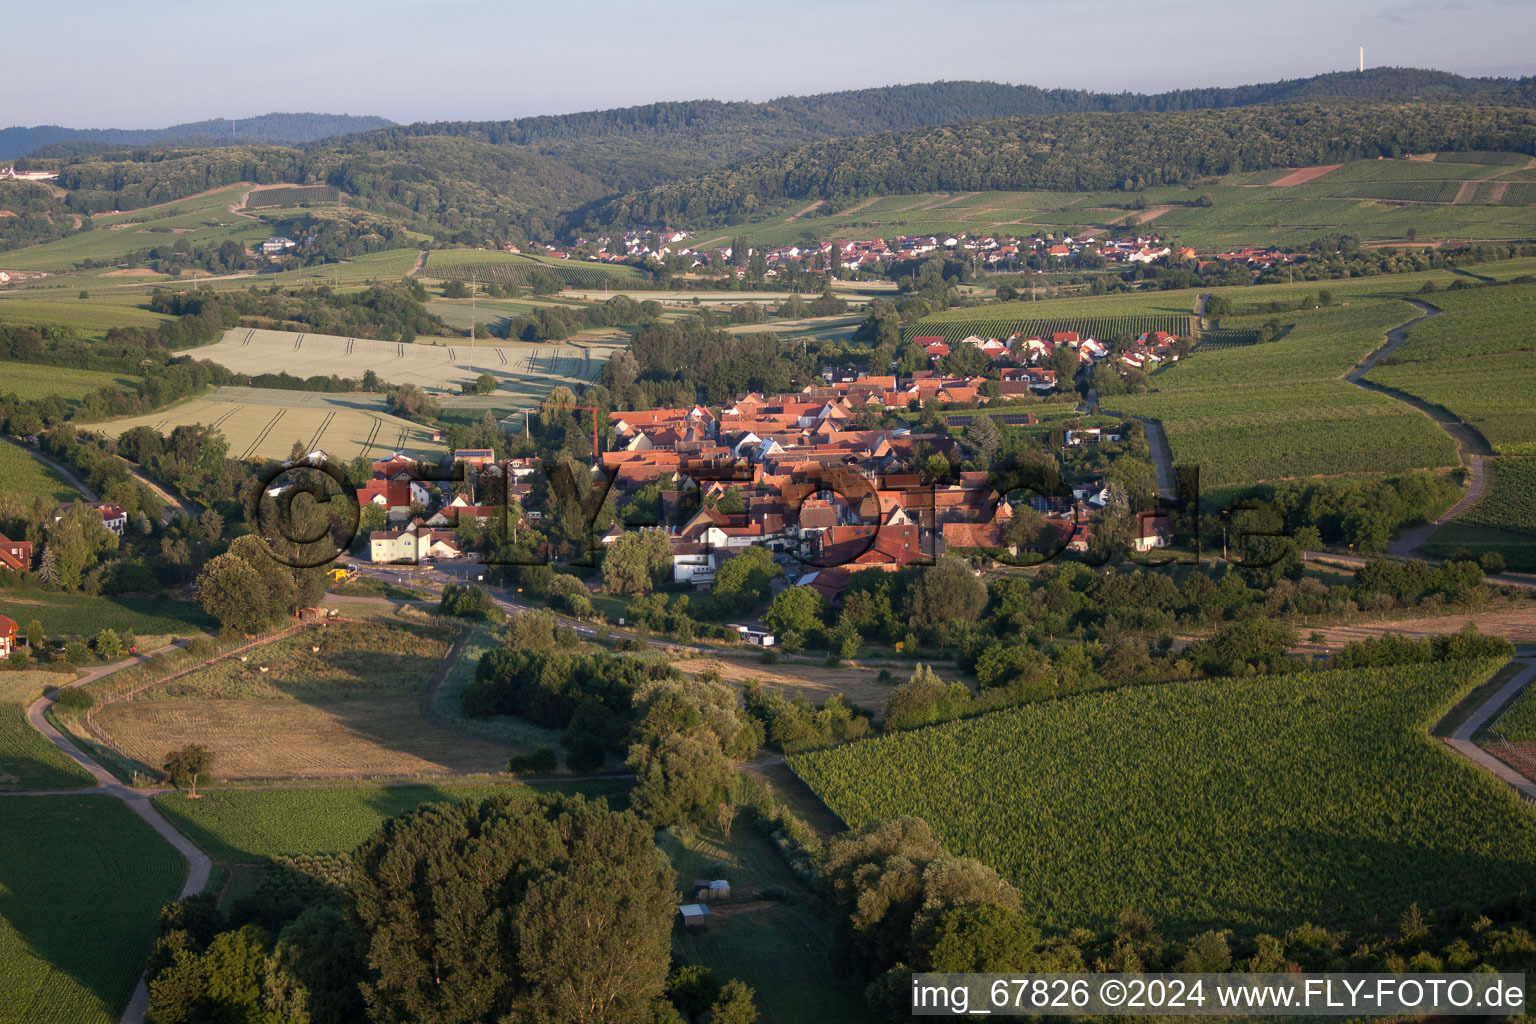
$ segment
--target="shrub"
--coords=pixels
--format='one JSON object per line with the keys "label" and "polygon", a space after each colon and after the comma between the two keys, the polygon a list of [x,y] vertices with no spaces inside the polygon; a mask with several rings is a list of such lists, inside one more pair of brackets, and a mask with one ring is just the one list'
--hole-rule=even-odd
{"label": "shrub", "polygon": [[56,698],[56,705],[66,711],[77,714],[90,709],[95,703],[94,698],[85,689],[78,687],[68,687],[60,690]]}
{"label": "shrub", "polygon": [[536,772],[549,772],[558,769],[558,756],[554,748],[547,746],[540,746],[530,753],[510,757],[506,771],[511,774],[526,774]]}

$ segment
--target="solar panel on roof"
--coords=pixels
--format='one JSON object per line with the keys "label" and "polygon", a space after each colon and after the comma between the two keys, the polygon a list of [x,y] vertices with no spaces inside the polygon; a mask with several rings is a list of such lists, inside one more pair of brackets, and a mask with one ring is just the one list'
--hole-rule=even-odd
{"label": "solar panel on roof", "polygon": [[1029,414],[1009,414],[1000,417],[1003,424],[1015,426],[1020,425],[1030,425],[1032,416]]}
{"label": "solar panel on roof", "polygon": [[970,416],[948,416],[947,420],[948,426],[968,426],[972,419]]}

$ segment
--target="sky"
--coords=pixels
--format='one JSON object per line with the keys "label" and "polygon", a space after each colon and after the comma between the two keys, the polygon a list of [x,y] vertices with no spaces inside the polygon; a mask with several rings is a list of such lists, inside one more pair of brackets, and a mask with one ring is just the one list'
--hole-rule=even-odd
{"label": "sky", "polygon": [[0,126],[54,124],[76,127],[148,128],[211,118],[299,111],[380,115],[396,121],[497,119],[694,98],[765,100],[778,96],[944,79],[973,79],[1109,91],[1245,84],[1353,68],[1364,44],[1367,64],[1428,67],[1475,75],[1535,74],[1536,4],[1528,0],[1043,0],[781,0],[772,4],[548,0],[267,0],[258,6],[203,0],[82,0],[68,6],[68,30],[54,4],[13,4],[4,16],[7,90],[0,104]]}

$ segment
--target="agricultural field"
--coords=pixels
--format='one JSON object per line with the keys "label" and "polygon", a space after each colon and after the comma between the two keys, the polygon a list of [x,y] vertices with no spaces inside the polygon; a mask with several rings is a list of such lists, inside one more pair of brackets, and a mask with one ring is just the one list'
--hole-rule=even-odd
{"label": "agricultural field", "polygon": [[[745,822],[738,822],[727,839],[716,827],[691,829],[684,835],[671,828],[658,835],[658,843],[677,871],[680,902],[692,902],[691,880],[720,873],[732,884],[731,902],[713,904],[709,926],[697,931],[674,931],[673,950],[682,961],[710,967],[719,982],[736,977],[753,988],[761,1019],[779,1024],[820,1024],[825,1021],[862,1022],[874,1020],[855,981],[836,977],[831,968],[832,939],[824,918],[815,907],[815,897],[762,834]],[[793,895],[792,901],[755,898],[769,888]]]}
{"label": "agricultural field", "polygon": [[28,501],[41,497],[60,502],[76,501],[82,496],[53,470],[16,445],[0,441],[0,487],[5,493],[22,497]]}
{"label": "agricultural field", "polygon": [[102,706],[93,722],[117,752],[148,767],[158,765],[167,751],[191,742],[205,743],[216,755],[214,774],[223,780],[422,776],[501,771],[505,766],[509,749],[422,720],[423,696],[449,649],[452,634],[443,629],[404,621],[375,620],[366,622],[343,621],[300,633],[248,652],[246,661],[231,657],[139,693],[132,699]]}
{"label": "agricultural field", "polygon": [[0,793],[7,792],[80,789],[94,785],[94,780],[88,773],[27,722],[23,705],[16,703],[0,703]]}
{"label": "agricultural field", "polygon": [[1334,927],[1395,920],[1414,901],[1427,911],[1462,902],[1484,906],[1526,890],[1536,863],[1536,814],[1503,785],[1427,735],[1428,728],[1499,666],[1488,661],[1203,681],[1123,689],[1048,702],[789,758],[790,766],[851,826],[908,813],[925,818],[952,853],[982,859],[1018,885],[1026,911],[1055,927],[1107,926],[1127,907],[1143,907],[1160,926],[1178,935],[1218,926],[1278,930],[1305,922]]}
{"label": "agricultural field", "polygon": [[[117,294],[107,290],[108,281],[93,281],[96,291],[87,299],[80,299],[76,290],[29,288],[0,293],[0,324],[18,324],[72,328],[83,337],[101,338],[113,327],[156,327],[172,318],[149,309],[144,295]],[[115,375],[94,371],[72,370],[73,374],[95,374],[107,378]]]}
{"label": "agricultural field", "polygon": [[[1398,300],[1354,300],[1349,304],[1279,315],[1290,331],[1271,343],[1196,351],[1191,357],[1153,373],[1148,394],[1105,397],[1105,411],[1159,419],[1163,423],[1176,464],[1200,464],[1204,487],[1272,479],[1343,473],[1378,473],[1453,466],[1460,461],[1453,441],[1425,415],[1397,400],[1350,385],[1342,375],[1384,342],[1385,332],[1410,318],[1414,310]],[[1257,328],[1268,316],[1222,318],[1223,328]]]}
{"label": "agricultural field", "polygon": [[[1331,230],[1355,234],[1368,241],[1401,241],[1412,227],[1420,239],[1526,238],[1536,234],[1536,197],[1522,185],[1531,158],[1514,154],[1457,153],[1444,160],[1361,160],[1297,184],[1280,185],[1293,171],[1282,169],[1240,173],[1198,187],[1158,186],[1136,194],[1143,208],[1132,210],[1128,193],[940,192],[852,200],[840,210],[821,208],[802,218],[803,202],[777,203],[755,223],[733,227],[723,234],[707,231],[689,242],[697,247],[724,246],[739,237],[754,245],[768,247],[815,240],[852,240],[915,234],[1032,234],[1038,230],[1071,235],[1102,234],[1112,226],[1142,223],[1177,242],[1204,248],[1270,244],[1302,247]],[[1479,188],[1471,203],[1452,203],[1463,181],[1512,183],[1498,204],[1490,191]],[[1196,203],[1203,194],[1212,197],[1209,207]],[[1436,202],[1421,197],[1446,196]]]}
{"label": "agricultural field", "polygon": [[270,228],[252,217],[230,211],[247,187],[238,185],[221,188],[157,206],[94,217],[92,229],[58,240],[4,253],[0,266],[7,270],[58,272],[69,271],[85,260],[114,262],[136,251],[183,241],[196,245],[217,245],[231,238],[249,246],[270,236]]}
{"label": "agricultural field", "polygon": [[1465,557],[1469,554],[1476,559],[1487,553],[1495,553],[1504,559],[1508,570],[1523,572],[1536,572],[1536,544],[1529,533],[1504,530],[1465,524],[1458,520],[1441,525],[1419,548],[1424,554],[1438,558]]}
{"label": "agricultural field", "polygon": [[553,274],[567,287],[602,289],[641,284],[648,280],[644,274],[630,266],[603,264],[576,259],[565,260],[487,250],[450,249],[431,252],[423,276],[444,280],[476,280],[483,284],[492,282],[522,286],[530,284],[533,270],[543,270]]}
{"label": "agricultural field", "polygon": [[1536,458],[1498,458],[1486,460],[1484,464],[1488,477],[1488,488],[1482,498],[1458,518],[1457,522],[1536,534]]}
{"label": "agricultural field", "polygon": [[471,345],[468,339],[438,339],[439,344],[390,342],[325,335],[239,328],[227,332],[219,342],[187,352],[195,358],[212,361],[240,373],[260,374],[280,369],[295,376],[334,375],[357,379],[370,369],[388,384],[412,383],[430,391],[458,393],[460,386],[488,372],[498,380],[498,392],[518,404],[533,406],[555,385],[571,386],[595,380],[614,345],[515,344],[488,344],[483,338]]}
{"label": "agricultural field", "polygon": [[1516,701],[1506,710],[1498,721],[1497,730],[1502,738],[1515,742],[1536,742],[1536,688],[1527,687]]}
{"label": "agricultural field", "polygon": [[[87,395],[108,386],[129,390],[138,383],[139,378],[114,373],[18,362],[0,362],[0,394],[13,395],[24,400],[32,400],[56,395],[73,404]],[[0,302],[0,311],[6,305]]]}
{"label": "agricultural field", "polygon": [[143,424],[168,434],[178,425],[197,423],[214,426],[224,435],[231,459],[286,459],[297,440],[309,450],[322,449],[337,459],[350,460],[359,455],[381,459],[398,450],[437,456],[445,452],[444,444],[433,441],[429,427],[388,414],[386,400],[380,395],[314,392],[240,387],[224,387],[149,414],[88,425],[89,429],[114,437]]}
{"label": "agricultural field", "polygon": [[75,678],[75,672],[56,672],[37,669],[0,672],[0,704],[27,705],[42,695],[50,688],[59,686]]}
{"label": "agricultural field", "polygon": [[332,787],[207,790],[195,802],[179,791],[155,796],[155,806],[212,858],[229,863],[249,863],[272,857],[351,852],[384,821],[426,803],[482,799],[495,795],[535,795],[546,791],[575,792],[621,804],[630,784],[624,779],[592,782],[371,785]]}
{"label": "agricultural field", "polygon": [[24,630],[32,619],[40,621],[49,639],[94,637],[101,629],[110,628],[120,633],[131,632],[141,639],[194,636],[217,627],[216,623],[193,600],[98,596],[29,589],[0,590],[0,612],[18,622]]}
{"label": "agricultural field", "polygon": [[340,201],[341,191],[333,185],[315,185],[313,186],[295,186],[265,187],[252,189],[245,199],[245,209],[256,209],[291,206],[297,206],[304,203],[334,203]]}
{"label": "agricultural field", "polygon": [[161,905],[175,898],[186,874],[184,859],[120,801],[103,795],[0,800],[0,993],[0,1022],[7,1024],[115,1024],[127,1003],[150,950]]}
{"label": "agricultural field", "polygon": [[1049,337],[1056,332],[1077,332],[1081,337],[1112,341],[1135,338],[1143,333],[1162,331],[1181,337],[1191,337],[1194,332],[1194,318],[1190,316],[1151,315],[1112,317],[1066,317],[1050,319],[1004,319],[982,318],[966,320],[921,320],[904,329],[904,341],[926,335],[941,335],[951,347],[971,335],[1004,339],[1016,334],[1023,337]]}
{"label": "agricultural field", "polygon": [[[1418,362],[1428,360],[1536,350],[1536,334],[1531,329],[1536,320],[1536,284],[1509,284],[1504,286],[1450,291],[1425,297],[1426,301],[1442,311],[1440,315],[1429,318],[1411,330],[1405,342],[1392,353],[1392,362]],[[1482,268],[1473,268],[1474,272],[1482,273]]]}
{"label": "agricultural field", "polygon": [[1482,434],[1496,453],[1504,455],[1536,455],[1536,400],[1531,383],[1536,377],[1536,350],[1378,366],[1370,372],[1369,379],[1443,407]]}

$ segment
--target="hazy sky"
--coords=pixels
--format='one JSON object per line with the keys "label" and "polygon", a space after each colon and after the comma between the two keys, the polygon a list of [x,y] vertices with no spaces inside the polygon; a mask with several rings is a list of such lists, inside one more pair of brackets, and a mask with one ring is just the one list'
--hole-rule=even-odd
{"label": "hazy sky", "polygon": [[290,111],[378,114],[398,121],[503,118],[691,98],[752,99],[887,84],[963,78],[1102,90],[1157,91],[1173,87],[1242,84],[1354,67],[1362,43],[1368,64],[1432,67],[1469,74],[1535,74],[1536,4],[1528,0],[1103,0],[845,0],[749,4],[678,2],[427,0],[272,0],[250,5],[217,0],[85,0],[63,7],[38,3],[9,4],[3,20],[5,79],[0,125],[55,123],[73,127],[156,127],[208,118]]}

